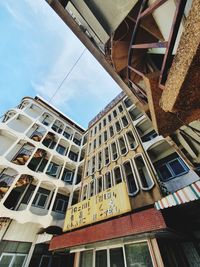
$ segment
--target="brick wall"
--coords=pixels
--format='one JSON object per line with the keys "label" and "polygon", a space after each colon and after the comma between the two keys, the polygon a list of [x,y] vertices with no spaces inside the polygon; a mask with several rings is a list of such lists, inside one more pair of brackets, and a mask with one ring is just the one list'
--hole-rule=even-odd
{"label": "brick wall", "polygon": [[77,230],[72,231],[53,238],[50,244],[50,250],[54,250],[62,248],[69,248],[75,246],[87,244],[99,241],[107,240],[135,234],[144,233],[158,230],[167,228],[163,217],[160,211],[159,211],[154,208],[149,208],[149,209],[132,214],[117,218],[94,225],[90,226]]}

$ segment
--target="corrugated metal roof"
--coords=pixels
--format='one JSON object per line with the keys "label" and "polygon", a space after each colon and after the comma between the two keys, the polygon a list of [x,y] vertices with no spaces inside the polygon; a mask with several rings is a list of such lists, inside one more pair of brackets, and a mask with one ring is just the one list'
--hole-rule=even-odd
{"label": "corrugated metal roof", "polygon": [[155,201],[155,206],[157,210],[159,210],[175,206],[186,203],[196,200],[200,199],[200,181],[198,181],[194,183],[167,196],[156,202]]}

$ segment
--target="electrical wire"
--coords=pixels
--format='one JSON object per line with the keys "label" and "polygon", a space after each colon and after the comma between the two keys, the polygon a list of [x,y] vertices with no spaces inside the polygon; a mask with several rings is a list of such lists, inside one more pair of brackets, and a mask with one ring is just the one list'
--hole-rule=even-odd
{"label": "electrical wire", "polygon": [[85,52],[86,50],[86,48],[84,48],[84,49],[80,55],[70,69],[66,74],[64,78],[58,87],[50,98],[49,101],[50,104],[51,102],[62,86],[73,70],[77,64],[78,63]]}

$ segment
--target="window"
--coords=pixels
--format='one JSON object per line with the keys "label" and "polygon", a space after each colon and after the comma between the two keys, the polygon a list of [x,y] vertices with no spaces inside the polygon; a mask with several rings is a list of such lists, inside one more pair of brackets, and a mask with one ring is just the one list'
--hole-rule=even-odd
{"label": "window", "polygon": [[47,174],[54,177],[57,177],[59,173],[60,167],[59,165],[53,162],[51,162],[48,167],[46,173]]}
{"label": "window", "polygon": [[[177,177],[186,173],[189,171],[189,168],[188,168],[180,157],[173,158],[169,156],[170,157],[167,157],[163,160],[160,161],[155,164],[155,168],[157,171],[160,179],[164,182],[176,177]],[[174,156],[178,155],[175,152]]]}
{"label": "window", "polygon": [[118,141],[121,154],[122,155],[126,154],[127,153],[127,149],[124,138],[123,136],[119,138]]}
{"label": "window", "polygon": [[97,178],[96,181],[96,190],[97,194],[103,191],[103,181],[102,176],[101,176]]}
{"label": "window", "polygon": [[92,159],[92,173],[96,172],[95,171],[95,156],[93,156]]}
{"label": "window", "polygon": [[63,213],[65,213],[67,209],[68,203],[68,201],[64,199],[60,199],[58,198],[56,202],[55,209],[55,211]]}
{"label": "window", "polygon": [[96,139],[94,139],[93,146],[94,149],[96,149]]}
{"label": "window", "polygon": [[113,115],[116,119],[117,115],[117,111],[115,110],[113,110]]}
{"label": "window", "polygon": [[150,254],[147,243],[146,242],[142,242],[142,243],[129,244],[125,245],[125,251],[127,263],[127,267],[138,266],[140,266],[153,267],[153,266]]}
{"label": "window", "polygon": [[[49,190],[44,190],[46,189],[39,188],[38,192],[37,192],[35,197],[32,203],[32,205],[37,207],[44,208],[45,208],[49,194],[50,191]],[[44,192],[46,191],[46,193]]]}
{"label": "window", "polygon": [[106,124],[106,119],[107,118],[103,119],[103,125],[105,128]]}
{"label": "window", "polygon": [[51,123],[46,120],[43,120],[42,123],[46,126],[47,126]]}
{"label": "window", "polygon": [[128,143],[130,149],[132,149],[136,148],[136,141],[134,136],[132,132],[133,131],[128,131],[126,134],[127,139]]}
{"label": "window", "polygon": [[59,154],[63,155],[67,154],[65,152],[66,148],[64,146],[60,145],[58,145],[56,149],[56,150]]}
{"label": "window", "polygon": [[81,140],[78,139],[74,137],[73,140],[74,143],[79,146],[81,145]]}
{"label": "window", "polygon": [[101,134],[100,136],[99,134],[99,147],[102,143]]}
{"label": "window", "polygon": [[93,267],[93,252],[94,251],[91,250],[87,251],[81,252],[80,263],[79,267]]}
{"label": "window", "polygon": [[90,161],[88,159],[86,167],[87,172],[86,170],[86,176],[90,175],[89,174],[90,168]]}
{"label": "window", "polygon": [[131,98],[126,98],[124,101],[125,106],[128,108],[134,103],[129,99]]}
{"label": "window", "polygon": [[112,159],[112,160],[116,160],[118,157],[117,147],[115,142],[114,141],[111,145]]}
{"label": "window", "polygon": [[107,267],[107,250],[98,250],[97,252],[96,250],[95,261],[95,267]]}
{"label": "window", "polygon": [[136,168],[139,175],[139,180],[141,187],[143,190],[147,190],[151,189],[154,185],[154,183],[149,172],[145,162],[142,156],[140,155],[138,156],[136,156],[135,159]]}
{"label": "window", "polygon": [[156,137],[158,135],[155,130],[153,130],[151,131],[145,135],[141,137],[142,141],[144,142],[149,141]]}
{"label": "window", "polygon": [[143,114],[137,107],[132,108],[130,111],[129,109],[129,114],[132,120],[133,121],[134,121],[141,117]]}
{"label": "window", "polygon": [[94,136],[97,132],[97,126],[95,126],[94,131]]}
{"label": "window", "polygon": [[106,142],[108,138],[107,135],[107,131],[104,131],[104,142]]}
{"label": "window", "polygon": [[110,113],[108,116],[108,121],[111,122],[112,118]]}
{"label": "window", "polygon": [[95,189],[94,191],[95,187],[95,184],[93,179],[90,183],[90,188],[89,195],[90,193],[89,197],[91,197],[95,195]]}
{"label": "window", "polygon": [[0,258],[0,266],[5,267],[19,267],[23,266],[27,255],[21,254],[2,253],[2,254]]}
{"label": "window", "polygon": [[62,180],[66,182],[72,182],[73,177],[74,173],[71,171],[67,169],[64,169],[63,175],[62,176]]}
{"label": "window", "polygon": [[64,131],[63,134],[64,137],[68,139],[71,139],[71,135],[67,132]]}
{"label": "window", "polygon": [[114,131],[113,126],[110,126],[109,129],[110,133],[110,137],[112,137],[114,135]]}
{"label": "window", "polygon": [[118,184],[122,182],[122,176],[120,167],[116,167],[114,170],[114,176],[115,184]]}
{"label": "window", "polygon": [[123,112],[123,108],[122,105],[120,105],[119,104],[118,109],[121,114]]}
{"label": "window", "polygon": [[102,167],[102,152],[99,152],[98,155],[98,169],[99,171]]}
{"label": "window", "polygon": [[108,165],[110,163],[109,152],[109,150],[107,146],[104,150],[104,155],[105,165]]}
{"label": "window", "polygon": [[49,267],[51,263],[51,256],[46,255],[42,255],[42,257],[40,261],[39,267]]}
{"label": "window", "polygon": [[99,132],[101,129],[101,121],[99,124]]}
{"label": "window", "polygon": [[111,172],[110,171],[106,173],[104,177],[105,183],[105,189],[111,188],[112,186],[112,181]]}
{"label": "window", "polygon": [[82,200],[86,200],[87,198],[87,187],[88,187],[86,183],[83,187],[82,192]]}
{"label": "window", "polygon": [[78,156],[75,152],[71,151],[70,151],[68,156],[71,160],[76,162],[78,158]]}
{"label": "window", "polygon": [[126,127],[128,124],[128,120],[126,116],[124,116],[121,118],[123,126]]}
{"label": "window", "polygon": [[59,133],[63,131],[59,128],[60,127],[55,124],[53,124],[52,128],[54,131]]}
{"label": "window", "polygon": [[118,120],[115,124],[116,130],[118,132],[122,131],[121,130],[121,126],[119,121]]}
{"label": "window", "polygon": [[118,247],[120,248],[114,248],[110,249],[110,266],[113,267],[125,267],[124,260],[123,250],[122,247]]}
{"label": "window", "polygon": [[136,181],[135,175],[134,175],[132,167],[130,161],[126,162],[123,165],[124,172],[126,181],[127,181],[127,184],[129,195],[135,195],[139,190],[138,185]]}

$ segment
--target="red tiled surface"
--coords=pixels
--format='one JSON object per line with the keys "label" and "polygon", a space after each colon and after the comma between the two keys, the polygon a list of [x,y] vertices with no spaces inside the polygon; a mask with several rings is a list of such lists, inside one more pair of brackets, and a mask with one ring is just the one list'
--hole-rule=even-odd
{"label": "red tiled surface", "polygon": [[65,233],[52,239],[49,249],[54,250],[62,248],[68,248],[73,246],[82,245],[99,241],[107,240],[120,237],[136,234],[159,230],[166,228],[166,225],[163,217],[160,211],[159,211],[154,208],[150,208],[150,209],[142,211],[132,214],[110,220],[111,221],[105,221],[101,223],[70,232]]}

